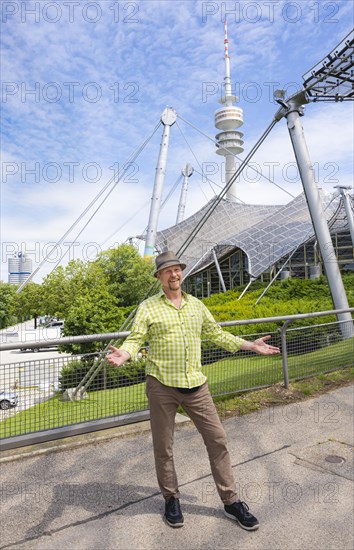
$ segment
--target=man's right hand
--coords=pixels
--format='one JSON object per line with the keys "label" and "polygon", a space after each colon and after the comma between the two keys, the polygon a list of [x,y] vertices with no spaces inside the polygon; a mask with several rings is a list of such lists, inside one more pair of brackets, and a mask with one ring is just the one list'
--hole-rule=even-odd
{"label": "man's right hand", "polygon": [[113,346],[109,346],[111,353],[106,356],[106,360],[111,364],[116,367],[119,367],[126,361],[131,357],[129,353],[123,349],[119,349]]}

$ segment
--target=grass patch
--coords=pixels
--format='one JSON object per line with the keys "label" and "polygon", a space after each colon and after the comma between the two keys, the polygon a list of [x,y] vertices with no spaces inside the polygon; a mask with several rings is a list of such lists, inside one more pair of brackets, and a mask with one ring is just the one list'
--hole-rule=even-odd
{"label": "grass patch", "polygon": [[6,437],[50,429],[72,424],[116,416],[142,409],[147,408],[147,399],[145,393],[145,382],[137,385],[102,391],[90,391],[87,398],[77,402],[67,402],[61,401],[61,395],[59,394],[26,410],[22,411],[0,423],[0,437]]}
{"label": "grass patch", "polygon": [[223,419],[233,416],[238,416],[259,410],[268,407],[282,405],[292,402],[302,401],[322,394],[340,387],[352,384],[354,380],[354,368],[346,368],[298,381],[291,383],[287,389],[281,384],[276,384],[270,387],[233,396],[221,396],[214,399],[219,415]]}
{"label": "grass patch", "polygon": [[[203,367],[203,371],[208,378],[211,393],[215,395],[240,391],[248,389],[272,385],[283,380],[282,356],[255,356],[235,355]],[[326,371],[354,366],[354,340],[353,338],[337,343],[325,348],[308,353],[289,357],[288,362],[289,380],[317,374]]]}

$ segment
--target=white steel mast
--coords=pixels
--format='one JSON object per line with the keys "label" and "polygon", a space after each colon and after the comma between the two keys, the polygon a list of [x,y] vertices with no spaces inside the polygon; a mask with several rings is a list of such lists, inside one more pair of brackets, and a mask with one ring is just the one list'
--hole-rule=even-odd
{"label": "white steel mast", "polygon": [[183,170],[182,168],[182,175],[184,176],[178,209],[176,221],[176,225],[177,224],[184,220],[184,215],[187,197],[187,194],[189,178],[193,173],[194,169],[188,162]]}
{"label": "white steel mast", "polygon": [[151,202],[151,206],[146,238],[144,254],[144,259],[149,259],[153,257],[154,253],[158,222],[159,215],[167,161],[169,141],[170,131],[171,126],[176,122],[176,112],[171,108],[166,108],[161,115],[161,120],[164,126],[164,128],[157,165],[156,170],[154,186]]}

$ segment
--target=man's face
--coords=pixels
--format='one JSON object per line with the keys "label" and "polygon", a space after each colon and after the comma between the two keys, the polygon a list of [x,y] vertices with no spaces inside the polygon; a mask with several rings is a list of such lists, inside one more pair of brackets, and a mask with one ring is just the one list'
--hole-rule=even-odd
{"label": "man's face", "polygon": [[160,281],[164,289],[168,290],[173,291],[179,290],[181,287],[183,275],[182,277],[182,268],[178,265],[174,265],[165,268],[157,272],[157,277]]}

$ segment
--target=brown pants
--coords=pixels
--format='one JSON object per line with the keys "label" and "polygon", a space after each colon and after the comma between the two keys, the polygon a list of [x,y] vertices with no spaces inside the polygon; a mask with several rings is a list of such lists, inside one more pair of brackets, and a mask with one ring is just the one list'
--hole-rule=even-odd
{"label": "brown pants", "polygon": [[179,498],[178,482],[174,466],[173,453],[174,429],[176,412],[180,404],[192,420],[203,438],[208,454],[212,473],[220,498],[224,504],[231,504],[237,500],[236,488],[228,449],[226,435],[218,415],[206,383],[194,393],[184,394],[173,388],[163,385],[155,377],[147,376],[146,385],[146,391],[149,401],[151,426],[157,478],[162,493],[165,498],[173,497]]}

